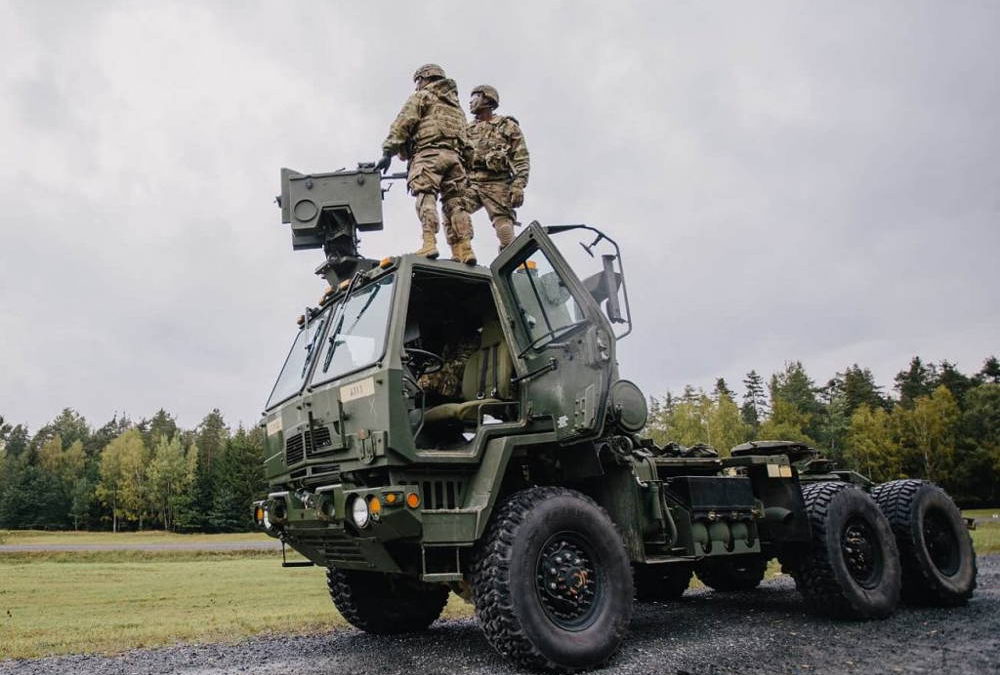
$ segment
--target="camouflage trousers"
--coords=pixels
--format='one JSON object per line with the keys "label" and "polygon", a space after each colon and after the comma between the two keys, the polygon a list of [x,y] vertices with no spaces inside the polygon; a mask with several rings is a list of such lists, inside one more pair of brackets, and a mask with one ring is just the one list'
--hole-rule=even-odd
{"label": "camouflage trousers", "polygon": [[453,150],[445,148],[432,148],[419,151],[409,162],[407,184],[410,193],[416,196],[416,208],[423,232],[437,234],[440,227],[437,210],[437,200],[440,196],[444,218],[444,226],[448,244],[452,245],[473,238],[472,222],[464,205],[468,182],[459,154]]}
{"label": "camouflage trousers", "polygon": [[470,215],[484,207],[492,223],[501,247],[507,246],[514,238],[514,226],[516,222],[516,215],[511,205],[511,183],[507,180],[472,180],[467,195],[466,204],[467,210]]}

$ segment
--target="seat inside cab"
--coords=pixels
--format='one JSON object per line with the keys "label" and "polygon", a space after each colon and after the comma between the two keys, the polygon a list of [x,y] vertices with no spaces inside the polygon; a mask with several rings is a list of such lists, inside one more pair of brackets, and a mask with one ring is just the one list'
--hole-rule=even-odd
{"label": "seat inside cab", "polygon": [[[411,417],[417,437],[417,447],[445,448],[466,443],[481,425],[514,420],[519,416],[515,387],[511,382],[514,372],[510,351],[503,334],[489,284],[484,280],[441,275],[422,270],[415,273],[410,294],[404,350],[413,357],[410,368],[414,393]],[[421,351],[440,357],[440,361],[426,357]]]}

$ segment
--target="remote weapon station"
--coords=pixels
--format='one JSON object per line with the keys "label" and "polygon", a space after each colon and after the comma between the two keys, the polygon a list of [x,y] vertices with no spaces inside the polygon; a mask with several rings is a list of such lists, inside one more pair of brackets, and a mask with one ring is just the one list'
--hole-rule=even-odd
{"label": "remote weapon station", "polygon": [[[657,445],[643,435],[648,410],[642,391],[619,374],[616,352],[632,325],[621,255],[613,239],[589,225],[529,225],[487,268],[405,255],[374,260],[359,255],[357,233],[382,229],[383,178],[370,164],[357,169],[308,175],[282,170],[279,203],[295,249],[324,249],[326,260],[316,272],[330,283],[318,306],[307,308],[263,413],[268,496],[253,505],[257,526],[308,559],[284,564],[327,567],[329,591],[338,610],[356,627],[375,634],[424,630],[439,617],[451,590],[473,603],[485,635],[498,652],[522,666],[569,670],[598,666],[614,654],[627,633],[634,601],[668,600],[682,595],[694,574],[718,592],[751,589],[761,583],[769,560],[777,558],[813,611],[860,620],[888,616],[900,601],[939,605],[964,604],[976,585],[975,557],[966,524],[949,496],[930,482],[903,479],[875,486],[858,473],[838,469],[807,445],[778,441],[747,443],[721,454],[706,446]],[[446,364],[452,369],[453,390],[424,384]],[[593,265],[594,273],[581,277],[573,255]],[[461,346],[464,364],[452,367]]]}

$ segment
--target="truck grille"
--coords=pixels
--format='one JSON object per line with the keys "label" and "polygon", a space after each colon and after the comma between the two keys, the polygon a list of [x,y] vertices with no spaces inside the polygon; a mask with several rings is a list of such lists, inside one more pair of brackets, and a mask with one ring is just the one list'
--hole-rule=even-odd
{"label": "truck grille", "polygon": [[331,436],[329,428],[325,426],[320,426],[313,430],[306,430],[305,432],[288,437],[285,444],[285,459],[288,466],[302,461],[307,455],[311,455],[319,449],[331,445]]}
{"label": "truck grille", "polygon": [[286,465],[292,465],[302,461],[304,458],[304,434],[299,433],[286,439],[285,452]]}
{"label": "truck grille", "polygon": [[462,503],[462,491],[463,485],[461,481],[439,480],[423,481],[421,485],[425,509],[454,509],[460,507]]}
{"label": "truck grille", "polygon": [[296,537],[301,543],[315,550],[325,557],[328,563],[364,563],[365,559],[361,552],[359,544],[355,539],[340,531],[328,530],[321,535],[308,535]]}

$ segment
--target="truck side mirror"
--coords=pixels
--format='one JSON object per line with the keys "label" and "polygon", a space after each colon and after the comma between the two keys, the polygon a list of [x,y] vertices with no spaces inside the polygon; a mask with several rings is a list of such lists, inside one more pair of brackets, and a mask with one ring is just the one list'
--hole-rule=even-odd
{"label": "truck side mirror", "polygon": [[614,271],[614,265],[615,255],[605,254],[602,257],[603,268],[602,279],[607,300],[606,307],[606,314],[609,320],[613,323],[625,323],[625,319],[622,315],[618,294],[618,290],[621,283],[621,275]]}

